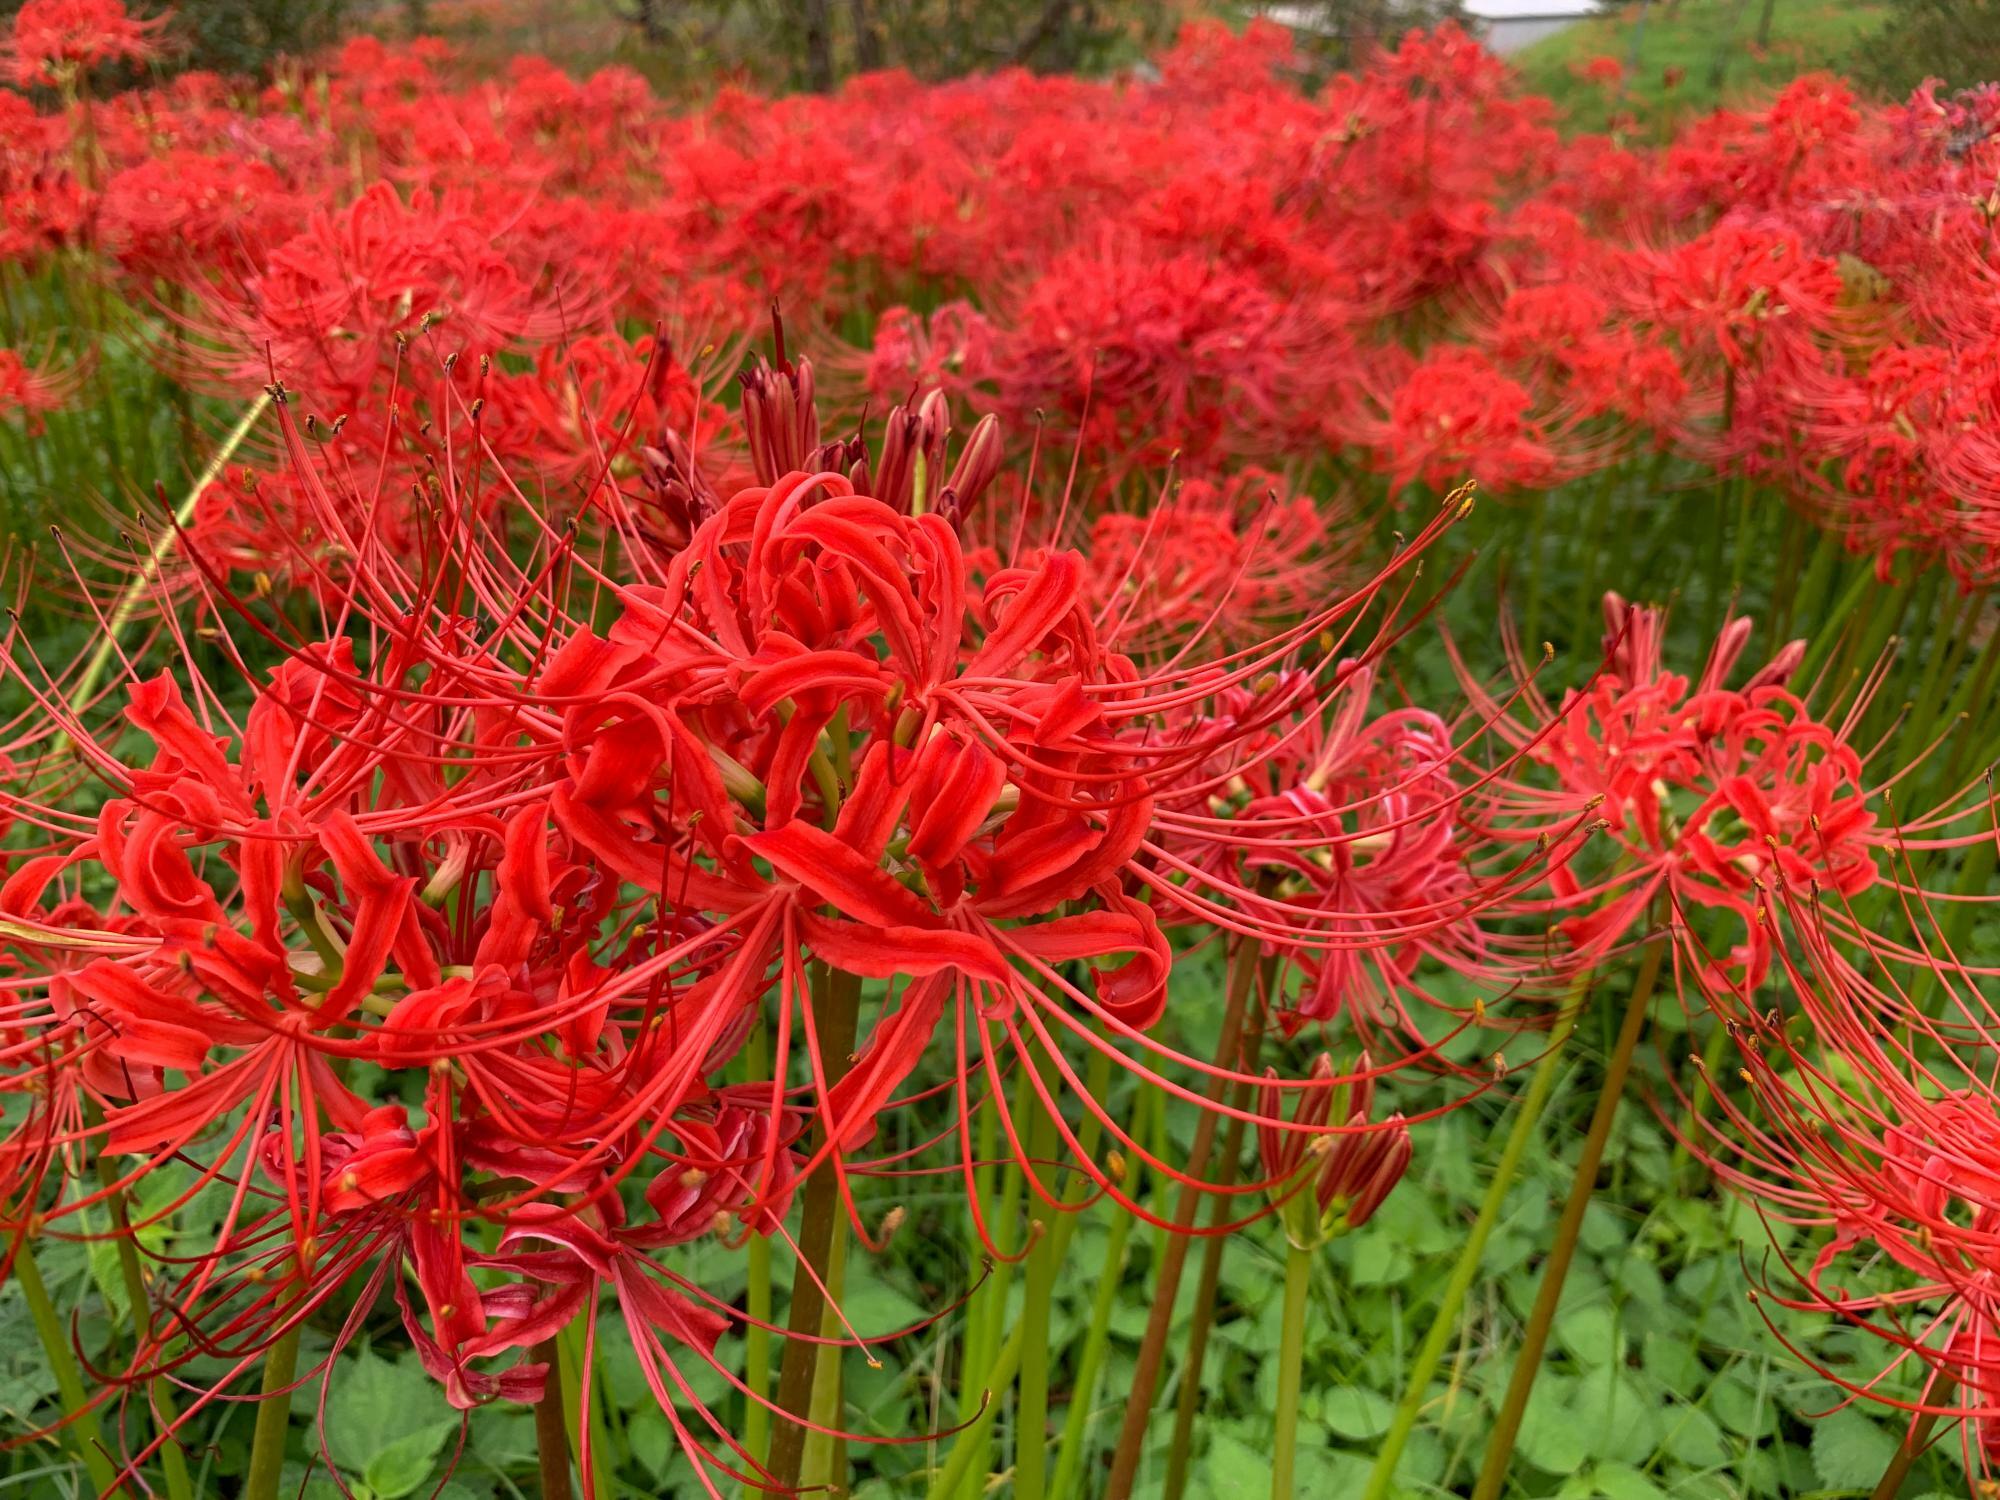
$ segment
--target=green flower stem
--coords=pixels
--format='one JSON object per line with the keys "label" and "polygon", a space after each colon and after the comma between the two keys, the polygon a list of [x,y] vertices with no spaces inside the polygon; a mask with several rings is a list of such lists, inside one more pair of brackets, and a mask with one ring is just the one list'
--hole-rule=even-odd
{"label": "green flower stem", "polygon": [[[1182,1365],[1174,1426],[1169,1448],[1163,1500],[1180,1500],[1185,1492],[1191,1455],[1194,1424],[1200,1407],[1201,1379],[1213,1317],[1223,1251],[1228,1237],[1217,1234],[1205,1240],[1186,1352]],[[1244,1130],[1243,1120],[1233,1118],[1226,1127],[1224,1148],[1216,1177],[1219,1187],[1233,1186]],[[1250,1089],[1239,1084],[1234,1100],[1238,1108],[1248,1108]],[[1227,1200],[1218,1200],[1213,1214],[1217,1218],[1228,1211]]]}
{"label": "green flower stem", "polygon": [[1955,789],[1957,784],[1990,751],[1992,723],[1983,716],[1995,702],[1992,692],[1996,667],[2000,667],[2000,629],[1994,629],[1982,650],[1977,667],[1963,679],[1945,708],[1945,718],[1952,719],[1969,712],[1975,703],[1983,710],[1974,732],[1960,732],[1952,749],[1943,783],[1947,791]]}
{"label": "green flower stem", "polygon": [[[115,1233],[115,1243],[137,1344],[142,1349],[151,1334],[151,1303],[133,1234],[126,1192],[119,1184],[116,1166],[110,1157],[100,1154],[97,1163],[100,1181],[107,1190],[107,1202]],[[171,1430],[178,1414],[170,1380],[161,1375],[148,1383],[151,1404],[165,1434],[159,1449],[170,1500],[193,1500],[193,1489],[182,1446]]]}
{"label": "green flower stem", "polygon": [[164,529],[133,579],[121,593],[107,621],[104,636],[93,653],[69,702],[79,711],[89,703],[110,662],[122,634],[154,582],[179,530],[190,521],[201,497],[218,476],[272,402],[268,389],[257,397],[215,452],[174,514],[174,524]]}
{"label": "green flower stem", "polygon": [[[815,1366],[809,1413],[816,1428],[837,1428],[843,1404],[842,1346],[836,1343],[822,1344]],[[845,1448],[831,1432],[807,1430],[800,1481],[809,1488],[821,1485],[836,1494],[845,1491]],[[849,1227],[844,1220],[836,1222],[825,1279],[829,1296],[821,1317],[819,1333],[823,1339],[837,1340],[843,1332],[837,1309],[844,1290],[850,1243]]]}
{"label": "green flower stem", "polygon": [[[1541,640],[1542,586],[1545,570],[1543,560],[1546,543],[1546,522],[1550,501],[1547,491],[1537,490],[1531,501],[1531,528],[1526,562],[1527,592],[1524,610],[1523,635],[1529,643]],[[1167,1494],[1171,1496],[1174,1492],[1170,1484]]]}
{"label": "green flower stem", "polygon": [[95,1407],[88,1406],[78,1362],[59,1315],[52,1302],[29,1243],[24,1239],[18,1244],[12,1266],[13,1278],[22,1289],[41,1343],[55,1378],[64,1410],[72,1417],[66,1430],[98,1494],[110,1493],[116,1474],[102,1442],[99,1417]]}
{"label": "green flower stem", "polygon": [[1050,1493],[1063,1498],[1079,1493],[1077,1486],[1086,1454],[1088,1428],[1101,1369],[1109,1344],[1110,1320],[1122,1279],[1124,1255],[1135,1216],[1113,1205],[1106,1243],[1104,1262],[1081,1352],[1078,1356],[1071,1399],[1066,1416]]}
{"label": "green flower stem", "polygon": [[[948,1500],[976,1481],[975,1455],[984,1450],[1000,1405],[997,1395],[990,1395],[954,1443],[946,1462],[928,1489],[929,1500]],[[1012,1381],[1018,1368],[1024,1342],[1023,1324],[1017,1323],[1008,1339],[1003,1343],[990,1369],[991,1391],[996,1392]]]}
{"label": "green flower stem", "polygon": [[295,1324],[280,1335],[267,1352],[264,1365],[261,1397],[257,1405],[250,1458],[242,1493],[244,1500],[277,1500],[289,1426],[292,1387],[296,1373],[300,1328]]}
{"label": "green flower stem", "polygon": [[[1058,1226],[1045,1226],[1038,1218],[1031,1230],[1035,1237],[1026,1262],[1024,1303],[1019,1322],[1023,1339],[1015,1422],[1015,1500],[1044,1500],[1046,1480],[1050,1358],[1049,1338],[1055,1280],[1060,1264],[1059,1229],[1068,1230],[1075,1214],[1064,1214]],[[1055,1153],[1055,1124],[1038,1101],[1028,1139],[1029,1153],[1038,1160],[1047,1160]],[[1031,1059],[1023,1062],[1024,1071],[1035,1066]]]}
{"label": "green flower stem", "polygon": [[[1152,1303],[1134,1371],[1132,1386],[1105,1493],[1106,1500],[1129,1500],[1143,1452],[1179,1286],[1189,1247],[1188,1229],[1194,1225],[1203,1197],[1200,1183],[1207,1170],[1214,1145],[1218,1116],[1212,1106],[1200,1112],[1184,1173],[1191,1180],[1181,1185],[1172,1221],[1176,1231],[1167,1236],[1151,1293]],[[1258,942],[1240,937],[1231,951],[1224,1012],[1215,1058],[1218,1067],[1231,1068],[1237,1060],[1249,997],[1261,967]],[[1205,1094],[1210,1106],[1220,1103],[1232,1085],[1227,1079],[1212,1076]]]}
{"label": "green flower stem", "polygon": [[[1815,527],[1817,542],[1802,579],[1785,592],[1783,611],[1774,610],[1768,632],[1768,654],[1774,654],[1783,640],[1789,638],[1794,621],[1798,619],[1801,606],[1817,615],[1817,607],[1825,597],[1839,565],[1842,550],[1837,534],[1832,528]],[[1789,575],[1781,570],[1778,576],[1780,588],[1785,588]],[[1811,524],[1794,514],[1794,524],[1803,526]]]}
{"label": "green flower stem", "polygon": [[548,1371],[543,1394],[534,1407],[537,1450],[542,1500],[572,1500],[571,1461],[567,1419],[564,1412],[563,1385],[559,1372],[560,1354],[555,1337],[550,1337],[535,1345],[530,1355],[531,1361],[546,1364]]}
{"label": "green flower stem", "polygon": [[[1833,650],[1845,636],[1852,640],[1852,632],[1830,627],[1816,632],[1808,646],[1806,655],[1793,680],[1803,686],[1810,686]],[[1880,588],[1871,566],[1858,568],[1826,618],[1832,622],[1852,621],[1855,612],[1871,587]]]}
{"label": "green flower stem", "polygon": [[[1870,1500],[1896,1500],[1903,1484],[1914,1465],[1928,1447],[1937,1419],[1936,1411],[1925,1411],[1918,1415],[1870,1495]],[[1930,1395],[1940,1404],[1950,1401],[1958,1385],[1954,1376],[1940,1373]]]}
{"label": "green flower stem", "polygon": [[[990,1326],[986,1314],[991,1292],[991,1278],[974,1289],[963,1310],[958,1422],[969,1423],[978,1409],[981,1388],[977,1373],[990,1369],[995,1352],[987,1337]],[[999,1107],[997,1099],[983,1100],[978,1109],[971,1190],[980,1214],[984,1215],[990,1230],[996,1223],[995,1161],[999,1152]],[[968,1265],[979,1266],[990,1259],[972,1209],[966,1208],[964,1235]]]}
{"label": "green flower stem", "polygon": [[1542,1361],[1542,1357],[1615,1115],[1622,1096],[1633,1053],[1646,1020],[1668,938],[1662,934],[1650,939],[1630,996],[1566,1202],[1542,1270],[1542,1278],[1504,1400],[1488,1438],[1484,1463],[1472,1500],[1499,1500],[1517,1436]]}
{"label": "green flower stem", "polygon": [[[1015,1379],[1012,1369],[1002,1374],[996,1364],[1005,1353],[1006,1335],[1005,1315],[1018,1262],[1005,1259],[997,1264],[967,1310],[983,1324],[982,1351],[988,1351],[982,1365],[967,1360],[963,1372],[965,1387],[961,1392],[962,1420],[969,1420],[982,1400],[995,1400]],[[1020,1218],[1026,1187],[1023,1169],[1012,1159],[1012,1145],[1007,1148],[1010,1159],[1003,1170],[1001,1196],[994,1216],[987,1222],[998,1243]],[[976,1453],[971,1463],[964,1500],[976,1500],[983,1494],[990,1465],[991,1424],[987,1422],[967,1434]],[[1017,1136],[1026,1122],[1038,1120],[1041,1112],[1029,1064],[1024,1062],[1017,1076],[1011,1114]],[[984,1369],[983,1377],[974,1381],[972,1371]],[[1023,1235],[1035,1232],[1030,1225],[1022,1225]],[[997,1118],[997,1107],[989,1113]]]}
{"label": "green flower stem", "polygon": [[[772,1419],[766,1404],[771,1390],[771,1370],[772,1262],[770,1241],[764,1234],[751,1233],[746,1248],[747,1272],[745,1346],[745,1380],[751,1394],[745,1398],[743,1433],[744,1449],[752,1455],[767,1453]],[[742,1054],[749,1081],[764,1077],[770,1065],[765,1029],[761,1020],[753,1027]],[[746,1492],[754,1495],[759,1491],[753,1486]]]}
{"label": "green flower stem", "polygon": [[[1194,1424],[1199,1412],[1206,1351],[1213,1323],[1221,1263],[1229,1236],[1211,1235],[1205,1242],[1179,1387],[1174,1428],[1170,1442],[1163,1500],[1179,1500],[1185,1492],[1191,1456]],[[1233,1187],[1238,1172],[1246,1126],[1241,1116],[1229,1119],[1216,1178],[1219,1188]],[[1249,1023],[1249,1044],[1243,1070],[1254,1074],[1259,1063],[1264,1030],[1255,1016]],[[1276,976],[1276,958],[1267,955],[1259,982],[1258,1015],[1262,1016]],[[1251,1085],[1237,1084],[1232,1101],[1236,1109],[1247,1112],[1253,1099]],[[1218,1197],[1211,1212],[1211,1223],[1221,1222],[1231,1210],[1231,1200]]]}
{"label": "green flower stem", "polygon": [[1519,1172],[1519,1166],[1550,1097],[1564,1049],[1588,997],[1590,975],[1582,976],[1551,1030],[1546,1050],[1534,1069],[1479,1210],[1441,1294],[1428,1331],[1414,1359],[1406,1388],[1380,1445],[1361,1500],[1386,1500],[1403,1450],[1428,1397],[1430,1383],[1458,1329],[1460,1312],[1479,1270],[1486,1247]]}
{"label": "green flower stem", "polygon": [[1272,1500],[1290,1500],[1295,1494],[1295,1460],[1312,1256],[1312,1252],[1288,1242],[1279,1359],[1277,1398],[1273,1439]]}
{"label": "green flower stem", "polygon": [[[828,1302],[819,1283],[829,1266],[842,1209],[835,1163],[829,1158],[813,1171],[804,1188],[801,1224],[798,1236],[799,1261],[793,1283],[788,1328],[795,1334],[816,1334]],[[829,1086],[844,1074],[856,1042],[860,983],[857,977],[815,965],[811,999],[822,1066]],[[800,1336],[787,1340],[779,1370],[777,1404],[784,1412],[809,1417],[815,1372],[822,1347]],[[777,1490],[795,1490],[798,1486],[807,1429],[795,1420],[773,1423],[767,1465]],[[831,1357],[838,1359],[838,1346],[827,1346]]]}
{"label": "green flower stem", "polygon": [[572,1452],[576,1455],[580,1471],[586,1417],[588,1422],[591,1488],[599,1498],[611,1495],[614,1466],[601,1396],[589,1397],[593,1370],[587,1368],[588,1311],[587,1306],[556,1335],[561,1392],[561,1408]]}

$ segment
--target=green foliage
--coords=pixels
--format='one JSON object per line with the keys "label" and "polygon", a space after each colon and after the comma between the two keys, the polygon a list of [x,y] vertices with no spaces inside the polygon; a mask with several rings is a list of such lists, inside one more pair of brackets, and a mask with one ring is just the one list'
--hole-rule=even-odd
{"label": "green foliage", "polygon": [[1959,88],[2000,79],[2000,0],[1887,0],[1885,20],[1855,51],[1850,63],[1859,77],[1894,95],[1905,93],[1933,77]]}
{"label": "green foliage", "polygon": [[[1673,124],[1723,105],[1767,93],[1803,72],[1845,67],[1858,44],[1889,10],[1880,0],[1671,0],[1669,0],[1609,7],[1604,16],[1589,18],[1523,50],[1514,60],[1528,88],[1555,99],[1569,128],[1601,131],[1622,117],[1634,121],[1641,137],[1663,137]],[[1583,65],[1601,56],[1615,60],[1625,72],[1622,82],[1611,88],[1579,76]]]}
{"label": "green foliage", "polygon": [[181,0],[175,7],[174,36],[183,50],[177,59],[190,67],[255,77],[266,74],[280,58],[302,58],[337,41],[353,18],[351,0]]}

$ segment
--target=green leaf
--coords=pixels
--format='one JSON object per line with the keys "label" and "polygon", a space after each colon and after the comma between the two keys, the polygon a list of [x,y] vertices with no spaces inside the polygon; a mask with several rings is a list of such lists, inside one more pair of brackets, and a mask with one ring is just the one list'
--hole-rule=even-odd
{"label": "green leaf", "polygon": [[413,1359],[393,1362],[364,1349],[351,1360],[342,1360],[330,1377],[325,1426],[327,1455],[349,1472],[366,1475],[375,1459],[406,1438],[428,1434],[435,1447],[456,1422],[436,1385]]}
{"label": "green leaf", "polygon": [[1644,1341],[1643,1358],[1645,1369],[1664,1386],[1673,1391],[1688,1393],[1698,1390],[1707,1380],[1707,1371],[1685,1337],[1670,1333],[1648,1334]]}
{"label": "green leaf", "polygon": [[1589,1456],[1586,1434],[1570,1410],[1573,1382],[1544,1374],[1537,1384],[1518,1431],[1517,1446],[1520,1455],[1535,1467],[1551,1474],[1566,1475],[1575,1473]]}
{"label": "green leaf", "polygon": [[1594,1367],[1611,1365],[1618,1360],[1622,1348],[1617,1312],[1607,1303],[1597,1302],[1560,1313],[1554,1322],[1557,1341],[1581,1362]]}
{"label": "green leaf", "polygon": [[1660,1416],[1665,1428],[1664,1446],[1670,1455],[1691,1468],[1706,1469],[1725,1463],[1728,1455],[1720,1430],[1706,1411],[1676,1403]]}
{"label": "green leaf", "polygon": [[1364,1442],[1381,1436],[1389,1428],[1394,1409],[1390,1401],[1378,1393],[1354,1387],[1337,1387],[1325,1391],[1321,1398],[1323,1421],[1338,1436],[1353,1441]]}
{"label": "green leaf", "polygon": [[1833,1489],[1852,1489],[1867,1492],[1877,1483],[1899,1447],[1897,1437],[1857,1408],[1851,1406],[1829,1413],[1814,1426],[1811,1447],[1814,1468],[1822,1483]]}
{"label": "green leaf", "polygon": [[1626,1464],[1608,1462],[1597,1465],[1591,1474],[1592,1494],[1604,1500],[1665,1500],[1666,1493],[1642,1471]]}
{"label": "green leaf", "polygon": [[1210,1443],[1204,1464],[1204,1477],[1211,1492],[1218,1496],[1253,1495],[1268,1492],[1272,1484],[1270,1459],[1247,1444],[1225,1433],[1217,1433]]}
{"label": "green leaf", "polygon": [[928,1315],[922,1306],[899,1288],[878,1276],[872,1276],[859,1285],[850,1287],[843,1295],[840,1306],[847,1319],[864,1339],[874,1341],[918,1324]]}
{"label": "green leaf", "polygon": [[363,1478],[382,1500],[399,1500],[415,1491],[428,1480],[443,1442],[458,1427],[455,1421],[447,1420],[396,1439],[379,1448],[363,1465]]}
{"label": "green leaf", "polygon": [[1354,1237],[1348,1276],[1352,1284],[1358,1287],[1391,1285],[1407,1279],[1414,1268],[1414,1262],[1408,1250],[1385,1234],[1364,1232]]}
{"label": "green leaf", "polygon": [[657,1477],[664,1475],[679,1451],[671,1426],[666,1417],[658,1409],[644,1409],[634,1414],[628,1423],[627,1434],[633,1456]]}
{"label": "green leaf", "polygon": [[1755,1439],[1776,1431],[1779,1411],[1768,1387],[1761,1392],[1739,1372],[1733,1372],[1715,1381],[1710,1394],[1710,1408],[1723,1427],[1736,1434]]}
{"label": "green leaf", "polygon": [[1593,1458],[1638,1463],[1650,1458],[1660,1442],[1661,1432],[1657,1404],[1631,1375],[1603,1368],[1593,1370],[1578,1380],[1569,1415]]}

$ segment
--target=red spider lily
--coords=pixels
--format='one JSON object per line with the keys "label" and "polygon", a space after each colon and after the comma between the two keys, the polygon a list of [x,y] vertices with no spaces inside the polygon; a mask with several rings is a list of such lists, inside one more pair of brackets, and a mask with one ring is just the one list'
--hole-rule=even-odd
{"label": "red spider lily", "polygon": [[[927,323],[892,314],[851,362],[882,400],[942,381],[1019,420],[1035,410],[1089,436],[1114,478],[1175,451],[1215,470],[1331,435],[1401,482],[1538,484],[1604,467],[1638,441],[1664,439],[1783,487],[1885,562],[1912,551],[1977,582],[1994,568],[1990,349],[1996,278],[1985,241],[1996,132],[1989,95],[1920,93],[1903,106],[1864,105],[1824,76],[1797,80],[1765,107],[1710,116],[1656,151],[1553,135],[1543,103],[1511,94],[1503,69],[1458,31],[1407,40],[1311,99],[1293,89],[1281,37],[1190,33],[1146,89],[1010,75],[927,88],[893,76],[857,81],[840,100],[771,100],[727,90],[708,108],[676,116],[619,69],[579,83],[527,61],[502,80],[461,78],[438,46],[357,40],[330,62],[321,87],[244,101],[201,79],[114,97],[83,121],[0,100],[1,257],[34,263],[61,246],[89,250],[131,302],[160,304],[183,335],[156,346],[170,370],[239,388],[266,380],[272,354],[337,415],[390,411],[399,337],[505,350],[542,366],[542,409],[510,368],[520,468],[570,481],[625,424],[632,376],[591,351],[615,318],[652,321],[664,285],[680,348],[700,351],[704,327],[736,325],[778,285],[841,315],[936,305]],[[583,399],[574,405],[547,380],[577,339]],[[1846,466],[1836,493],[1820,460],[1831,449]],[[405,435],[440,417],[425,404],[410,412]]]}
{"label": "red spider lily", "polygon": [[42,432],[46,413],[60,409],[71,401],[81,387],[85,372],[83,367],[73,365],[66,368],[47,360],[39,367],[30,364],[17,350],[0,348],[0,415],[20,415],[30,435]]}
{"label": "red spider lily", "polygon": [[2000,1120],[1991,1084],[1996,1015],[1977,985],[1989,972],[1955,956],[1939,931],[1936,897],[1912,895],[1900,902],[1903,919],[1917,928],[1916,949],[1944,999],[1921,1003],[1897,977],[1897,962],[1910,956],[1895,942],[1863,943],[1831,934],[1795,889],[1775,886],[1767,898],[1766,926],[1787,931],[1776,1001],[1696,975],[1700,992],[1737,1042],[1736,1079],[1712,1078],[1721,1113],[1692,1143],[1727,1182],[1782,1221],[1810,1230],[1818,1241],[1809,1258],[1783,1258],[1798,1291],[1765,1289],[1775,1303],[1833,1315],[1884,1342],[1885,1367],[1866,1376],[1793,1348],[1845,1392],[1907,1412],[1926,1434],[1936,1418],[1963,1419],[1960,1441],[1968,1470],[1989,1474],[2000,1461],[2000,1382],[1996,1376],[1997,1286],[1993,1145]]}
{"label": "red spider lily", "polygon": [[120,0],[25,0],[14,16],[11,44],[5,53],[11,79],[17,86],[58,85],[69,88],[82,73],[107,62],[143,62],[159,55],[158,31],[167,23],[165,15],[142,19],[129,16]]}
{"label": "red spider lily", "polygon": [[[1231,830],[1233,846],[1196,842],[1196,858],[1218,859],[1295,910],[1320,912],[1326,928],[1320,939],[1289,954],[1302,976],[1297,996],[1274,1011],[1284,1034],[1342,1020],[1381,1055],[1442,1067],[1417,1009],[1448,1013],[1460,1029],[1483,1018],[1476,1007],[1442,998],[1418,977],[1420,963],[1500,988],[1535,979],[1541,960],[1523,964],[1483,930],[1479,914],[1509,904],[1578,852],[1590,818],[1576,811],[1557,815],[1525,859],[1518,843],[1492,841],[1467,813],[1478,804],[1486,775],[1471,766],[1468,753],[1481,730],[1461,731],[1419,708],[1375,710],[1375,667],[1364,662],[1345,664],[1333,713],[1305,726],[1287,723],[1226,776],[1212,778],[1204,807],[1179,811],[1188,828]],[[1254,722],[1261,695],[1245,692],[1223,701],[1231,716]]]}
{"label": "red spider lily", "polygon": [[[1184,1179],[1086,1087],[1074,1058],[1096,1052],[1184,1098],[1176,1073],[1255,1083],[1253,1076],[1179,1055],[1151,1034],[1168,1004],[1169,922],[1243,930],[1274,950],[1357,945],[1340,899],[1262,890],[1208,850],[1262,824],[1162,814],[1160,792],[1194,799],[1314,731],[1340,650],[1369,654],[1393,601],[1393,569],[1270,637],[1144,672],[1099,634],[1082,557],[1043,547],[975,574],[954,529],[997,472],[995,427],[981,424],[950,467],[937,403],[893,414],[883,446],[818,442],[809,366],[779,362],[747,381],[744,431],[762,481],[718,502],[677,552],[626,546],[647,513],[607,485],[583,524],[557,529],[510,488],[476,419],[470,455],[441,439],[454,485],[391,529],[378,496],[348,493],[338,434],[315,463],[283,390],[275,391],[292,501],[324,551],[290,540],[322,615],[308,626],[223,590],[224,562],[186,545],[205,614],[284,653],[240,720],[204,681],[130,675],[123,727],[86,724],[21,649],[12,672],[110,795],[94,818],[68,811],[61,781],[9,801],[50,843],[7,884],[15,1077],[46,1100],[12,1158],[21,1211],[55,1233],[158,1160],[180,1160],[229,1199],[217,1237],[160,1290],[166,1317],[104,1397],[212,1355],[232,1377],[360,1278],[349,1329],[392,1287],[415,1346],[456,1405],[534,1397],[545,1372],[521,1354],[609,1288],[702,1474],[756,1482],[765,1477],[673,1370],[739,1318],[657,1254],[695,1234],[777,1234],[800,1175],[831,1169],[867,1242],[853,1177],[975,1169],[969,1119],[990,1102],[1036,1196],[1070,1208],[1065,1170],[1151,1218],[1069,1123],[1080,1112],[1127,1156]],[[939,1087],[951,1095],[957,1163],[929,1166],[922,1147],[868,1157],[883,1115]],[[861,1040],[849,1070],[828,1055],[812,970],[863,981]],[[1025,1066],[1064,1143],[1065,1167],[1030,1161],[1005,1083]],[[113,1185],[46,1197],[53,1162],[89,1146],[121,1166]],[[767,1011],[775,1058],[769,1077],[725,1087],[716,1078]],[[1440,535],[1452,509],[1396,559],[1404,568]],[[1349,1080],[1315,1077],[1273,1089],[1311,1096]],[[362,1062],[405,1088],[349,1082]],[[577,578],[605,600],[579,619]],[[1311,1111],[1270,1130],[1320,1129]]]}
{"label": "red spider lily", "polygon": [[1546,434],[1532,416],[1530,392],[1495,369],[1473,350],[1450,348],[1433,351],[1411,365],[1382,400],[1381,416],[1357,416],[1344,431],[1381,455],[1378,460],[1399,487],[1418,480],[1443,489],[1469,474],[1481,483],[1498,489],[1544,486],[1558,479],[1562,465]]}
{"label": "red spider lily", "polygon": [[[1500,732],[1523,744],[1528,733],[1546,733],[1525,760],[1546,768],[1547,782],[1514,780],[1499,791],[1491,807],[1496,832],[1515,816],[1588,808],[1601,818],[1616,854],[1608,869],[1586,882],[1567,865],[1553,873],[1550,895],[1530,908],[1561,915],[1560,927],[1579,957],[1592,961],[1612,949],[1662,895],[1679,913],[1704,908],[1736,914],[1742,940],[1726,963],[1754,987],[1770,962],[1770,935],[1757,916],[1765,886],[1814,887],[1845,902],[1888,877],[1880,861],[1893,836],[1880,824],[1861,755],[1848,744],[1841,725],[1822,722],[1785,685],[1804,655],[1804,642],[1794,642],[1737,688],[1726,685],[1748,643],[1752,621],[1739,617],[1723,628],[1697,681],[1669,671],[1662,658],[1664,616],[1606,595],[1605,667],[1588,688],[1554,708],[1529,693],[1532,717],[1500,724]],[[1482,691],[1467,677],[1468,691],[1480,702]]]}

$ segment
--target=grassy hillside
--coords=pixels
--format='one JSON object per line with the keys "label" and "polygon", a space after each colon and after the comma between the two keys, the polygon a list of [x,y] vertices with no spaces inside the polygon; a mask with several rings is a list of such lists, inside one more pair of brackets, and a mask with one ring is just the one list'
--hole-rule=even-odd
{"label": "grassy hillside", "polygon": [[[1864,38],[1881,23],[1886,7],[1863,0],[1651,0],[1643,4],[1629,4],[1571,27],[1523,51],[1514,59],[1531,87],[1563,102],[1578,129],[1602,129],[1618,114],[1628,113],[1650,126],[1775,88],[1800,73],[1821,69],[1843,70]],[[1623,67],[1623,81],[1612,85],[1581,76],[1584,65],[1601,56],[1616,60]],[[1766,44],[1758,38],[1767,5],[1771,14]]]}

